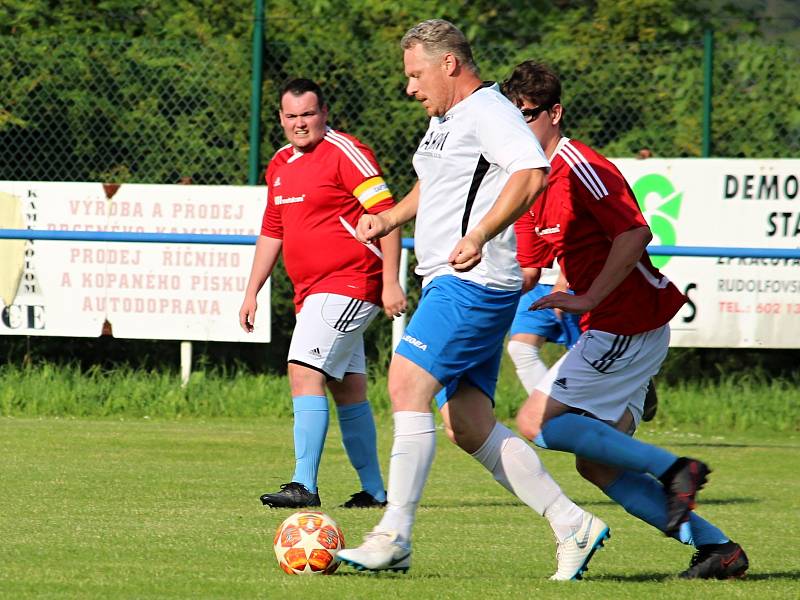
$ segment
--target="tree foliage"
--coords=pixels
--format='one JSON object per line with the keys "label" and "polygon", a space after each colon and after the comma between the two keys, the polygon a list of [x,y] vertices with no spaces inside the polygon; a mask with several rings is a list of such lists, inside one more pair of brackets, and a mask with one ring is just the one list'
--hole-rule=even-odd
{"label": "tree foliage", "polygon": [[[769,41],[758,1],[600,0],[473,0],[410,0],[400,3],[390,0],[267,0],[261,162],[263,166],[285,141],[276,117],[278,89],[286,79],[303,75],[318,80],[329,98],[332,126],[356,135],[373,147],[397,198],[409,190],[415,179],[410,158],[428,122],[421,108],[407,98],[399,40],[409,27],[432,16],[446,18],[461,26],[471,42],[484,79],[504,79],[516,63],[531,58],[549,63],[563,77],[567,132],[612,156],[628,156],[647,146],[658,156],[699,156],[702,145],[703,32],[712,27],[716,32],[712,148],[718,156],[777,157],[800,156],[800,76],[798,47]],[[170,183],[189,175],[196,183],[239,184],[246,183],[254,3],[250,0],[88,0],[3,0],[0,11],[0,179],[108,180]],[[287,279],[281,270],[274,277],[275,348],[283,349],[294,322]],[[389,326],[371,327],[371,340],[377,347],[388,345]]]}

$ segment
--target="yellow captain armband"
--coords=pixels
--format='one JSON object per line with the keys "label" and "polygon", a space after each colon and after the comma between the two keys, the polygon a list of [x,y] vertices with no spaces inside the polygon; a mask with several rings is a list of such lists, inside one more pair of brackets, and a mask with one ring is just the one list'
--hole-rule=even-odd
{"label": "yellow captain armband", "polygon": [[391,192],[382,177],[376,176],[366,180],[359,185],[353,190],[353,194],[359,201],[366,210],[383,200],[391,197]]}

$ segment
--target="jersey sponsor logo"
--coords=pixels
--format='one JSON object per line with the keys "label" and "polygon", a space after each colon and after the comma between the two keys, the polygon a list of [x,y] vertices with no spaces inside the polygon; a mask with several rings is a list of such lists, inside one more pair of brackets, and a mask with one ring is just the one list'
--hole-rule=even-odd
{"label": "jersey sponsor logo", "polygon": [[418,147],[417,154],[438,158],[442,156],[445,144],[450,133],[449,131],[445,132],[438,132],[431,130],[429,130]]}
{"label": "jersey sponsor logo", "polygon": [[275,180],[273,184],[273,187],[279,187],[281,184],[281,179],[279,175]]}
{"label": "jersey sponsor logo", "polygon": [[[637,202],[657,241],[653,240],[653,244],[668,245],[675,245],[677,240],[676,225],[682,201],[682,192],[677,191],[669,179],[659,174],[648,174],[638,179],[632,187]],[[655,256],[650,258],[653,266],[659,269],[669,262],[671,256]]]}
{"label": "jersey sponsor logo", "polygon": [[542,228],[536,227],[535,231],[537,235],[541,236],[560,233],[560,224],[556,224],[555,226],[551,227]]}
{"label": "jersey sponsor logo", "polygon": [[402,340],[410,344],[423,351],[427,351],[428,346],[424,343],[417,339],[407,334],[402,337]]}
{"label": "jersey sponsor logo", "polygon": [[566,390],[568,389],[567,384],[567,379],[565,376],[564,378],[560,378],[555,380],[553,383],[556,386],[562,389]]}
{"label": "jersey sponsor logo", "polygon": [[305,194],[299,196],[289,197],[285,197],[278,195],[274,197],[274,201],[275,205],[289,204],[296,203],[304,202]]}

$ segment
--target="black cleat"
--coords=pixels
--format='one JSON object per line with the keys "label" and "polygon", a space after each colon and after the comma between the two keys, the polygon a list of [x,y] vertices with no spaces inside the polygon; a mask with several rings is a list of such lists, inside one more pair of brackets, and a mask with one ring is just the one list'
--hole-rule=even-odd
{"label": "black cleat", "polygon": [[341,505],[340,508],[381,508],[387,505],[387,501],[379,501],[373,496],[365,490],[363,490],[352,495],[350,499]]}
{"label": "black cleat", "polygon": [[749,561],[744,551],[739,544],[731,541],[723,544],[712,544],[699,546],[692,558],[688,569],[680,573],[679,577],[685,579],[727,579],[743,577],[749,566]]}
{"label": "black cleat", "polygon": [[688,520],[688,513],[696,507],[696,494],[707,481],[707,475],[712,472],[707,465],[701,461],[685,457],[681,457],[659,478],[664,486],[667,499],[668,520],[665,532],[667,536],[672,536],[677,533],[682,523]]}
{"label": "black cleat", "polygon": [[273,508],[293,508],[320,507],[320,503],[319,493],[312,493],[303,485],[297,482],[292,482],[285,484],[281,484],[279,492],[263,494],[260,498],[263,505]]}
{"label": "black cleat", "polygon": [[647,422],[652,421],[656,414],[658,409],[658,399],[654,380],[651,378],[648,385],[644,402],[642,421]]}

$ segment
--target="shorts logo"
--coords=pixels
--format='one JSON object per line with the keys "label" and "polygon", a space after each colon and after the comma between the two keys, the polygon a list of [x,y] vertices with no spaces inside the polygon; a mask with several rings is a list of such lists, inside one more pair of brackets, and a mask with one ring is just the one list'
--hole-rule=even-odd
{"label": "shorts logo", "polygon": [[322,358],[321,350],[317,347],[309,351],[310,355],[316,358]]}
{"label": "shorts logo", "polygon": [[428,345],[415,338],[407,334],[402,337],[402,340],[410,344],[423,351],[427,351]]}
{"label": "shorts logo", "polygon": [[565,377],[563,378],[559,378],[554,381],[554,385],[562,389],[566,390],[568,389],[567,384],[567,378]]}

